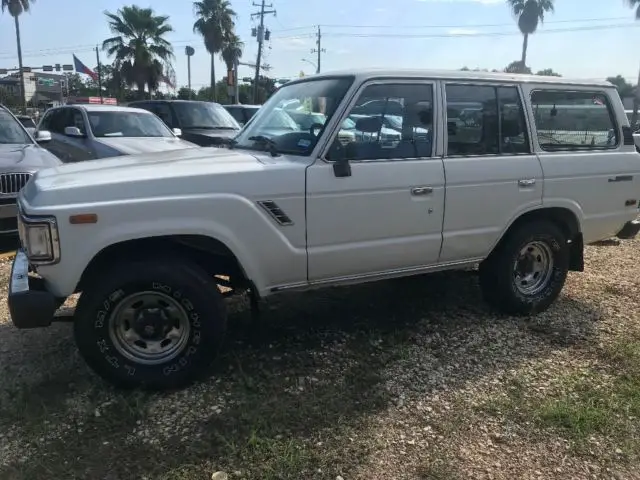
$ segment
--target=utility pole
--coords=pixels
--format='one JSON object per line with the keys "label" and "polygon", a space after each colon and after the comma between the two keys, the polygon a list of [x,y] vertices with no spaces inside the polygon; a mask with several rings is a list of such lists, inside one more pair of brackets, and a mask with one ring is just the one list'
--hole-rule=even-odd
{"label": "utility pole", "polygon": [[97,65],[98,86],[98,90],[100,99],[100,103],[103,104],[102,82],[102,76],[100,60],[99,53],[99,49],[97,45],[95,49],[96,53]]}
{"label": "utility pole", "polygon": [[[257,37],[258,45],[258,49],[254,81],[253,96],[253,103],[257,105],[258,89],[262,52],[263,43],[265,39],[264,16],[270,14],[276,15],[276,10],[265,10],[265,8],[273,8],[272,4],[265,5],[265,0],[261,0],[260,4],[252,3],[253,6],[260,7],[260,11],[251,14],[251,18],[259,16],[260,20],[260,23],[255,35]],[[267,32],[267,41],[270,32]]]}
{"label": "utility pole", "polygon": [[322,48],[321,43],[322,38],[321,29],[319,25],[318,24],[317,30],[316,37],[316,42],[317,48],[311,50],[311,53],[317,53],[317,66],[316,73],[320,74],[321,68],[321,55],[322,53],[326,53],[326,50]]}
{"label": "utility pole", "polygon": [[188,79],[188,88],[189,93],[188,95],[190,101],[192,98],[191,75],[191,56],[193,56],[195,52],[194,48],[190,46],[186,46],[185,49],[185,53],[187,57]]}

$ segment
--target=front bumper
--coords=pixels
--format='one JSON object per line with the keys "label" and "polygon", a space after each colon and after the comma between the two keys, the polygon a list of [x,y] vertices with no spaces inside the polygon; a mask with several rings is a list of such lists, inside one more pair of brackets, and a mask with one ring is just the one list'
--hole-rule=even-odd
{"label": "front bumper", "polygon": [[24,250],[18,250],[13,262],[9,284],[8,304],[12,322],[16,327],[21,329],[45,327],[51,325],[57,306],[57,300],[51,293],[46,290],[44,282],[41,278],[28,276],[29,262]]}
{"label": "front bumper", "polygon": [[621,239],[631,239],[635,238],[640,231],[640,221],[637,219],[632,221],[627,222],[624,226],[615,236]]}

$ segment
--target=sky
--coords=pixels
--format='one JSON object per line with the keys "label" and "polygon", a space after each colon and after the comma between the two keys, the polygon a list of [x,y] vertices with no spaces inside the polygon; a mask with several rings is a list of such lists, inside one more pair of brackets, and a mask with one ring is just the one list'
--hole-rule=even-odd
{"label": "sky", "polygon": [[[272,33],[271,41],[264,44],[264,62],[272,66],[271,77],[288,78],[314,73],[318,55],[310,52],[315,46],[317,24],[322,28],[322,71],[367,67],[445,69],[474,68],[501,69],[521,56],[522,38],[504,0],[325,0],[313,2],[302,0],[270,0],[277,15],[265,16],[265,24]],[[624,0],[559,0],[554,13],[548,15],[536,34],[530,38],[527,63],[534,71],[551,68],[566,77],[603,78],[620,74],[635,84],[640,64],[640,56],[631,52],[640,39],[640,22]],[[59,1],[36,0],[29,13],[21,17],[22,46],[25,66],[36,67],[49,64],[72,64],[73,52],[91,69],[97,64],[94,48],[110,35],[104,11],[114,12],[131,2],[121,0]],[[153,0],[152,7],[157,14],[168,15],[174,31],[166,37],[174,44],[177,86],[187,85],[187,63],[184,49],[188,44],[197,51],[192,59],[192,87],[197,89],[208,84],[210,60],[202,41],[192,30],[194,17],[191,0]],[[257,40],[251,37],[251,29],[259,21],[250,14],[260,9],[252,5],[259,0],[231,0],[232,7],[237,13],[236,32],[246,44],[243,62],[254,63],[257,51]],[[0,68],[13,68],[18,64],[13,19],[5,12],[0,17]],[[217,80],[225,74],[224,64],[217,58]],[[250,67],[241,67],[239,77],[254,76]],[[100,51],[101,61],[109,61],[105,53]],[[148,7],[150,2],[139,2],[139,6]]]}

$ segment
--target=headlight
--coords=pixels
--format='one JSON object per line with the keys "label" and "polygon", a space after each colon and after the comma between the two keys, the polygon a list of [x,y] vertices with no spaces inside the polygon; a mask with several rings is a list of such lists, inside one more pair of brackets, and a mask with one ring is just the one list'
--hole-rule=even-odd
{"label": "headlight", "polygon": [[18,228],[21,245],[25,250],[30,261],[35,264],[43,264],[56,263],[60,255],[57,225],[55,217],[29,217],[20,213],[18,217]]}

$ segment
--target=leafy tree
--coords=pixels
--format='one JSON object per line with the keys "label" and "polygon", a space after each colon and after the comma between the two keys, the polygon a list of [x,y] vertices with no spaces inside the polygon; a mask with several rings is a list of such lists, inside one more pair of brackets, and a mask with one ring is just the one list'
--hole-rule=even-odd
{"label": "leafy tree", "polygon": [[613,77],[608,77],[606,80],[616,86],[619,93],[620,97],[629,97],[634,95],[635,88],[632,84],[628,83],[624,77],[620,75]]}
{"label": "leafy tree", "polygon": [[536,31],[540,23],[544,22],[544,16],[546,12],[554,13],[554,0],[506,0],[513,14],[518,19],[518,26],[523,36],[523,41],[521,61],[522,66],[526,66],[526,62],[528,43],[528,37]]}
{"label": "leafy tree", "polygon": [[542,70],[541,70],[536,73],[536,75],[543,76],[548,76],[561,77],[561,75],[549,68],[546,69]]}
{"label": "leafy tree", "polygon": [[[636,87],[636,92],[634,101],[633,112],[632,116],[631,125],[637,125],[638,119],[638,109],[640,105],[640,72],[639,74],[638,80],[638,84]],[[627,0],[628,5],[633,9],[635,9],[635,14],[636,20],[640,20],[640,0]]]}
{"label": "leafy tree", "polygon": [[214,86],[216,85],[215,74],[215,55],[221,53],[225,44],[225,40],[229,38],[234,29],[234,20],[236,13],[232,10],[230,2],[226,0],[203,0],[194,2],[194,10],[197,18],[193,26],[193,31],[203,37],[205,47],[210,54],[211,58],[211,64],[210,91],[212,94],[211,100],[216,100]]}
{"label": "leafy tree", "polygon": [[109,56],[115,56],[113,68],[120,73],[124,82],[130,86],[135,85],[138,90],[138,98],[144,98],[145,86],[148,86],[150,92],[157,89],[163,77],[164,73],[170,69],[173,58],[172,45],[163,37],[168,33],[174,30],[168,22],[169,17],[156,15],[151,8],[143,8],[133,5],[120,8],[116,14],[105,12],[109,20],[109,27],[114,36],[103,42],[103,48]]}
{"label": "leafy tree", "polygon": [[0,0],[1,11],[3,12],[7,10],[14,20],[17,48],[19,68],[21,73],[20,78],[20,87],[22,106],[26,111],[26,97],[23,70],[23,61],[21,43],[21,38],[19,20],[19,16],[23,13],[29,11],[31,6],[35,0]]}
{"label": "leafy tree", "polygon": [[530,68],[525,65],[522,61],[512,61],[504,70],[505,73],[531,74],[532,72]]}
{"label": "leafy tree", "polygon": [[178,91],[177,94],[177,99],[184,100],[196,99],[197,95],[197,94],[192,88],[191,90],[187,87],[182,86]]}

